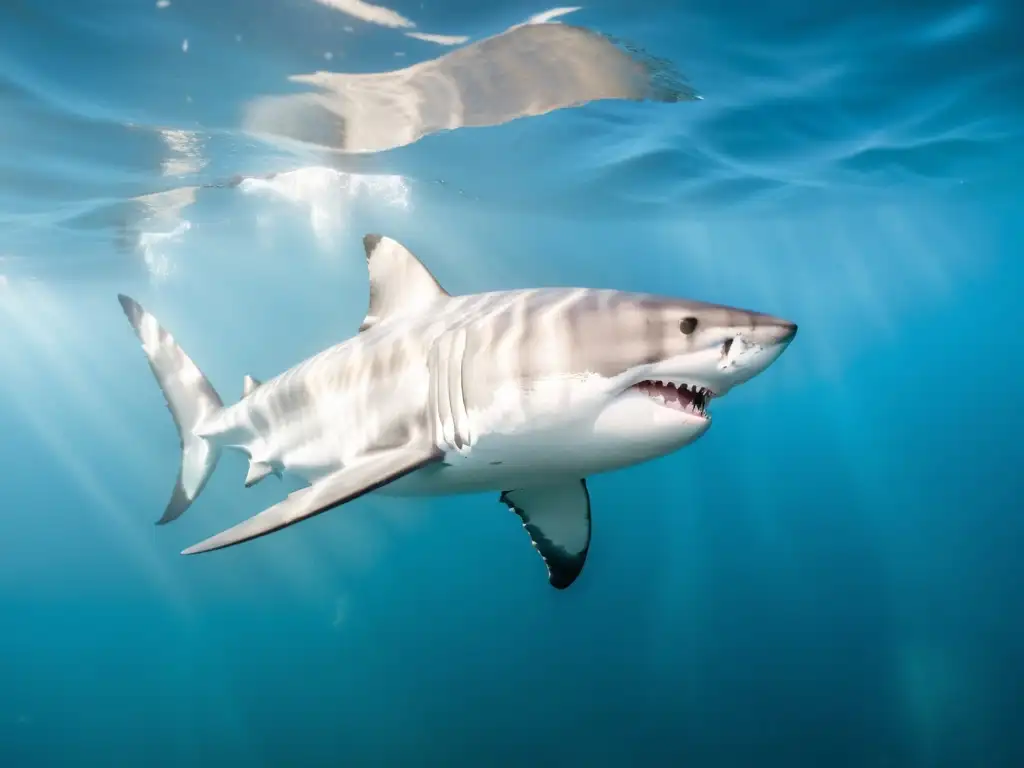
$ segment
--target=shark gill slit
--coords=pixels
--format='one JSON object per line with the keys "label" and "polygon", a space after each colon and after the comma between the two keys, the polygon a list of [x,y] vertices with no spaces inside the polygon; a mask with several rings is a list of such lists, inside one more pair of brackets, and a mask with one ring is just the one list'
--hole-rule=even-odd
{"label": "shark gill slit", "polygon": [[451,416],[451,435],[450,444],[458,451],[462,451],[462,439],[459,416],[459,402],[461,395],[457,388],[457,370],[461,361],[457,350],[458,342],[458,330],[454,330],[446,335],[446,365],[442,372],[447,381],[448,405],[448,411]]}
{"label": "shark gill slit", "polygon": [[448,332],[445,336],[444,353],[444,367],[440,369],[439,373],[443,381],[443,390],[445,394],[445,411],[447,415],[445,422],[445,436],[447,444],[457,450],[460,450],[459,438],[457,427],[457,419],[455,394],[452,390],[453,378],[450,371],[455,362],[454,349],[456,334]]}
{"label": "shark gill slit", "polygon": [[449,377],[449,391],[451,398],[451,408],[453,416],[455,442],[458,449],[463,450],[471,446],[471,439],[469,425],[469,419],[463,387],[463,375],[467,342],[467,333],[464,326],[453,334],[453,342],[452,355],[448,371]]}
{"label": "shark gill slit", "polygon": [[530,311],[534,308],[534,295],[531,291],[527,296],[527,300],[524,304],[521,318],[517,354],[520,387],[527,386],[537,377],[534,368],[533,344],[534,326],[534,318]]}
{"label": "shark gill slit", "polygon": [[447,367],[448,363],[447,348],[447,335],[443,335],[435,342],[433,373],[436,383],[436,395],[434,406],[437,417],[437,424],[440,430],[439,441],[446,449],[450,449],[454,444],[454,438],[448,385]]}
{"label": "shark gill slit", "polygon": [[437,370],[438,370],[436,349],[436,345],[430,349],[427,356],[428,390],[426,408],[426,415],[427,427],[430,438],[435,446],[440,447],[442,431],[439,421],[437,403],[438,399]]}

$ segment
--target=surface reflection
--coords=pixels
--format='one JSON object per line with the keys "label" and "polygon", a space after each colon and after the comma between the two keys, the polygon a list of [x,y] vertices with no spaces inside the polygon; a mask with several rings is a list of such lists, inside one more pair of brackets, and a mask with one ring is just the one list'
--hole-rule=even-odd
{"label": "surface reflection", "polygon": [[584,28],[560,23],[532,21],[448,52],[437,58],[389,72],[354,74],[321,71],[290,76],[290,81],[318,88],[306,93],[261,97],[249,103],[243,122],[244,129],[255,134],[285,138],[348,153],[374,153],[408,145],[432,133],[466,127],[496,126],[521,117],[538,115],[599,100],[676,102],[701,98],[667,67],[621,47],[608,37]]}

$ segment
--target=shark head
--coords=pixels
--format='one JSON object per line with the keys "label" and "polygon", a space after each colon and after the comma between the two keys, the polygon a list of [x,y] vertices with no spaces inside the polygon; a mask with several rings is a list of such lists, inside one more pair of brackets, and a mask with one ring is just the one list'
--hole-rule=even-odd
{"label": "shark head", "polygon": [[639,294],[617,294],[599,313],[583,322],[592,324],[596,335],[587,343],[590,370],[604,370],[606,378],[599,411],[592,428],[595,440],[617,450],[629,449],[639,461],[666,453],[695,441],[710,428],[712,403],[767,369],[782,354],[797,334],[796,323],[765,314],[726,306]]}

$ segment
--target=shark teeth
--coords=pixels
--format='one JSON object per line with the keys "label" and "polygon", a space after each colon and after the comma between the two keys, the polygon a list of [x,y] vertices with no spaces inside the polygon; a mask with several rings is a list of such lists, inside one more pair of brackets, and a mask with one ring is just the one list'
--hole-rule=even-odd
{"label": "shark teeth", "polygon": [[692,413],[707,418],[707,407],[714,395],[712,391],[707,388],[683,383],[679,384],[664,380],[643,380],[635,388],[660,404],[674,409]]}

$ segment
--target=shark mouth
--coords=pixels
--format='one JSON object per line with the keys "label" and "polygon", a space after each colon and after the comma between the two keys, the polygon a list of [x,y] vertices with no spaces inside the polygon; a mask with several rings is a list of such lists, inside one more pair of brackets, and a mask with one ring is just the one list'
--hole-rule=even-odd
{"label": "shark mouth", "polygon": [[645,380],[637,384],[633,388],[646,395],[657,403],[666,407],[694,414],[703,418],[710,418],[707,408],[714,395],[709,389],[694,385],[678,384],[668,381],[659,381]]}

